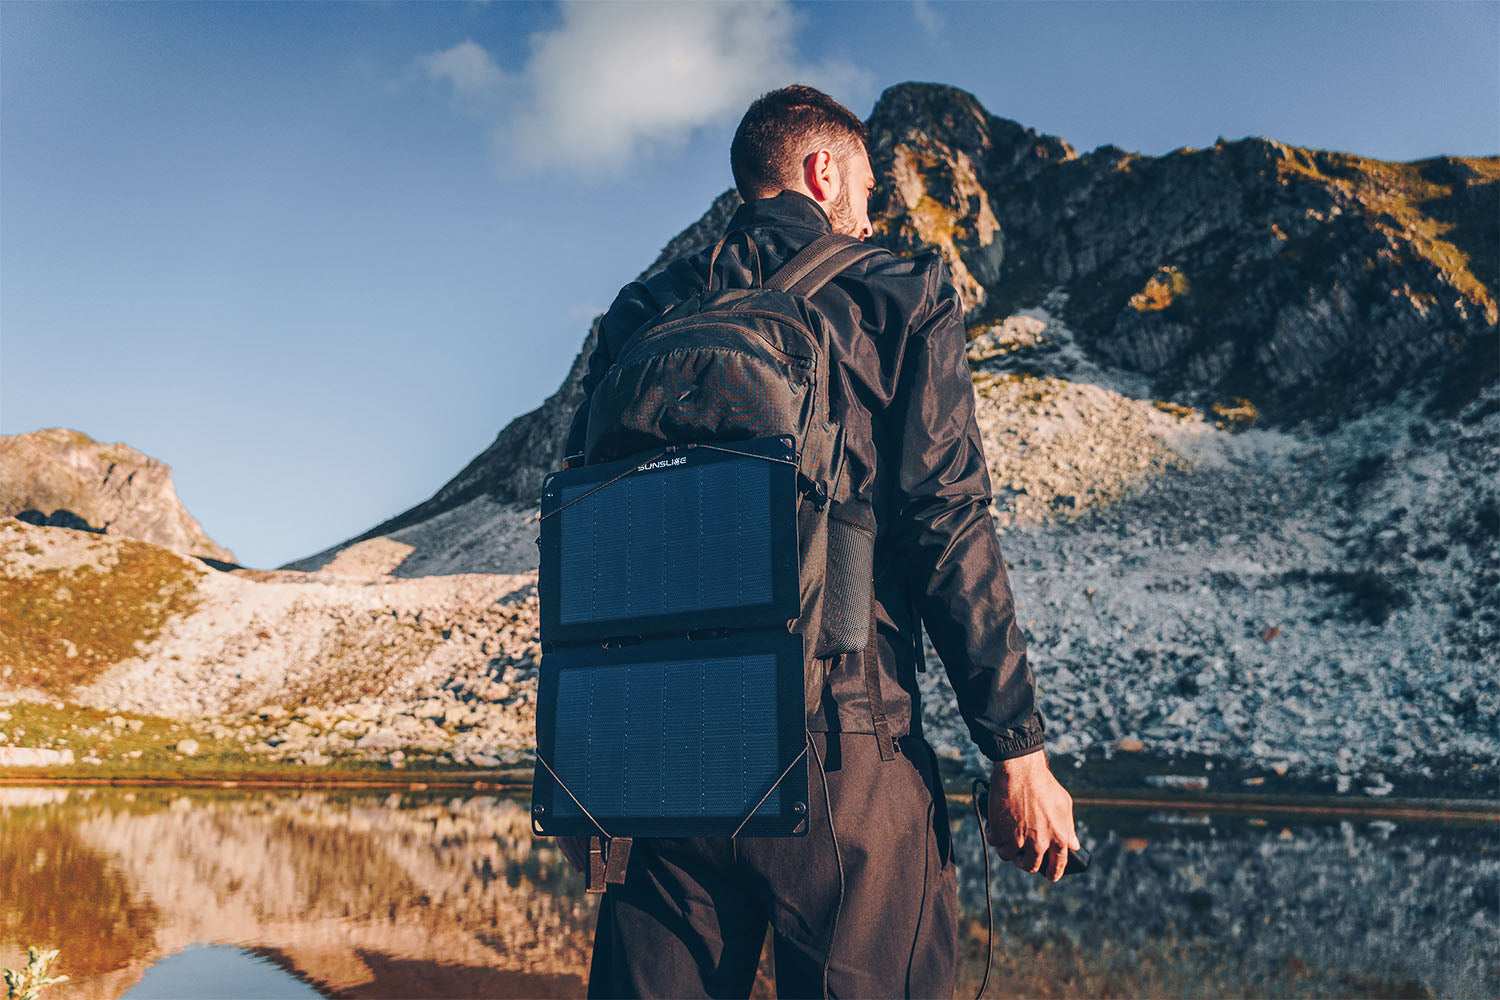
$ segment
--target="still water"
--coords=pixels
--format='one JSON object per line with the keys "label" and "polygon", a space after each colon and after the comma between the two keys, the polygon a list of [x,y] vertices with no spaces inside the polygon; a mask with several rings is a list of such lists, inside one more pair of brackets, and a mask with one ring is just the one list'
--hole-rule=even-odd
{"label": "still water", "polygon": [[[0,966],[20,966],[28,943],[61,948],[58,970],[71,981],[43,992],[44,1000],[78,997],[548,997],[581,995],[596,905],[551,842],[531,839],[524,797],[403,793],[72,789],[0,788]],[[1490,824],[1338,819],[1090,807],[1079,805],[1080,829],[1095,858],[1089,873],[1053,886],[997,864],[992,881],[997,940],[988,996],[1500,996],[1500,827]],[[972,997],[981,975],[986,944],[983,871],[973,814],[954,805],[954,841],[965,913],[961,997]],[[765,969],[756,992],[769,993]]]}

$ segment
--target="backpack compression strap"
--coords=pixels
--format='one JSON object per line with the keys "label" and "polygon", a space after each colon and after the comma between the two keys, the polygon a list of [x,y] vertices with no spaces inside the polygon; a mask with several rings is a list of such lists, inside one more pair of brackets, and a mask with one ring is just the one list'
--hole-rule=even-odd
{"label": "backpack compression strap", "polygon": [[833,232],[819,237],[796,254],[764,281],[763,287],[803,296],[811,296],[834,277],[858,261],[885,252],[880,248],[866,245],[852,237]]}

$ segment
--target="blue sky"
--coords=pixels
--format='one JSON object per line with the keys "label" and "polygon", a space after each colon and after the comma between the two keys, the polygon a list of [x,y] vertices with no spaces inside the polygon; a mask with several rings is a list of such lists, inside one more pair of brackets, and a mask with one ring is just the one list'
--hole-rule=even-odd
{"label": "blue sky", "polygon": [[1500,5],[1447,3],[930,3],[751,4],[113,4],[0,2],[0,434],[61,425],[134,446],[172,465],[180,496],[210,534],[251,566],[272,566],[339,541],[423,499],[560,382],[593,316],[730,182],[726,149],[735,121],[753,95],[794,79],[823,86],[863,116],[886,86],[916,78],[970,89],[993,112],[1090,149],[1107,142],[1151,155],[1250,135],[1392,159],[1500,152]]}

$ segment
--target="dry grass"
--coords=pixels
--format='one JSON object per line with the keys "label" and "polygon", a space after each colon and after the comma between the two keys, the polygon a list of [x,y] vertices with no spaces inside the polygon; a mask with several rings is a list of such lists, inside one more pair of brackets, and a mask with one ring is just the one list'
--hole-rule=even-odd
{"label": "dry grass", "polygon": [[1216,424],[1221,430],[1242,431],[1255,425],[1260,416],[1258,408],[1249,400],[1235,396],[1231,401],[1214,403],[1211,408],[1217,418]]}
{"label": "dry grass", "polygon": [[[28,575],[16,573],[0,576],[0,605],[6,612],[0,623],[0,661],[10,668],[8,684],[34,688],[56,695],[64,695],[75,685],[92,681],[117,662],[133,657],[158,636],[171,617],[190,611],[196,604],[196,575],[187,559],[152,544],[121,540],[112,545],[111,559],[78,566],[42,568]],[[21,550],[36,556],[33,545]]]}
{"label": "dry grass", "polygon": [[[343,758],[318,767],[252,753],[235,733],[242,724],[261,721],[252,715],[228,720],[222,729],[214,720],[182,721],[130,712],[115,712],[68,704],[17,702],[0,706],[0,744],[74,751],[73,765],[0,767],[0,783],[80,780],[93,783],[172,782],[220,783],[377,781],[405,783],[500,780],[513,784],[529,781],[530,771],[526,764],[487,769],[415,759],[403,770],[392,770],[386,760]],[[191,757],[176,750],[177,743],[190,737],[200,745]]]}
{"label": "dry grass", "polygon": [[[1482,307],[1490,323],[1500,321],[1500,311],[1494,293],[1474,271],[1470,257],[1452,238],[1458,236],[1456,224],[1436,218],[1426,207],[1454,197],[1454,185],[1436,183],[1422,176],[1422,164],[1389,162],[1341,153],[1303,150],[1293,147],[1277,166],[1283,184],[1295,177],[1304,177],[1332,187],[1361,206],[1369,223],[1375,228],[1410,242],[1417,252],[1447,276],[1455,288]],[[1461,162],[1475,174],[1467,184],[1485,184],[1500,181],[1500,158],[1462,158]]]}

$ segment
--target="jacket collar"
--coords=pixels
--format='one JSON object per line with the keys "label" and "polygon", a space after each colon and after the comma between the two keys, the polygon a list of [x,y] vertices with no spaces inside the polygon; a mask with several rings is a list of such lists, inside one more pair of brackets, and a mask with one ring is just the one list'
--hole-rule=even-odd
{"label": "jacket collar", "polygon": [[727,231],[736,231],[762,227],[792,227],[811,231],[821,235],[832,232],[830,221],[820,206],[808,196],[795,191],[784,190],[774,197],[759,199],[744,203],[736,210],[727,227]]}

